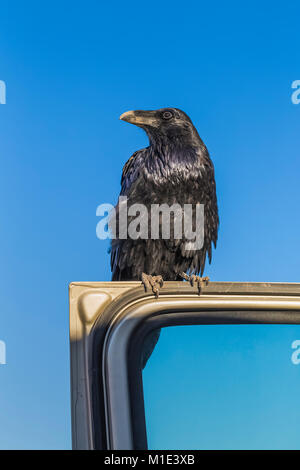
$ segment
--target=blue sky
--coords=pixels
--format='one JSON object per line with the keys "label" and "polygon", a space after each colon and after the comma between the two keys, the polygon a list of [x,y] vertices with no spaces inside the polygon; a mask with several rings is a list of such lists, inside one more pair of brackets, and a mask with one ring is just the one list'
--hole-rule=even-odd
{"label": "blue sky", "polygon": [[299,50],[299,3],[256,1],[247,4],[238,2],[138,2],[59,2],[55,0],[50,3],[13,1],[0,6],[0,77],[7,85],[7,104],[0,107],[1,170],[0,174],[1,258],[0,283],[0,339],[7,344],[7,366],[0,365],[0,448],[70,448],[70,434],[68,311],[68,282],[108,280],[110,276],[107,242],[96,239],[96,207],[103,202],[114,203],[118,196],[121,167],[134,151],[146,145],[147,139],[141,130],[118,121],[119,114],[130,109],[153,109],[166,106],[177,106],[189,114],[210,151],[215,166],[221,221],[218,247],[207,273],[215,281],[299,281],[300,254],[298,247],[300,225],[299,210],[299,137],[300,107],[291,103],[292,81],[300,79]]}

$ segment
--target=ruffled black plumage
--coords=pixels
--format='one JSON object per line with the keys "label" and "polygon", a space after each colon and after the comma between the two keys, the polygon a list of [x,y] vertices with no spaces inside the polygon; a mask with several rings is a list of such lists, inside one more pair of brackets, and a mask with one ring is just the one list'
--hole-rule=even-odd
{"label": "ruffled black plumage", "polygon": [[175,240],[173,236],[170,240],[116,239],[112,241],[111,258],[112,280],[140,280],[142,272],[153,275],[162,275],[165,280],[178,280],[181,271],[203,275],[207,256],[210,263],[212,256],[212,244],[216,247],[219,223],[214,168],[207,149],[187,115],[178,109],[168,108],[167,111],[173,114],[174,118],[164,122],[162,117],[166,109],[155,111],[137,111],[133,113],[141,113],[144,120],[150,115],[154,123],[138,123],[148,134],[150,142],[149,147],[135,152],[124,166],[122,175],[120,195],[128,197],[128,206],[137,203],[143,204],[149,208],[149,228],[150,224],[151,204],[160,204],[165,203],[170,206],[175,203],[182,205],[200,203],[204,204],[204,244],[202,249],[197,251],[186,250],[186,239]]}

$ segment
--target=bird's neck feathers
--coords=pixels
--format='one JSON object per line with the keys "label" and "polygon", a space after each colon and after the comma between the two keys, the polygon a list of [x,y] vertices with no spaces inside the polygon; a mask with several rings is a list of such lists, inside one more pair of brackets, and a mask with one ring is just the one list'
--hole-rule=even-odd
{"label": "bird's neck feathers", "polygon": [[194,141],[185,139],[180,136],[173,136],[170,138],[167,136],[156,136],[154,140],[150,138],[150,160],[154,160],[159,159],[162,163],[168,167],[171,167],[182,164],[188,166],[193,166],[201,164],[205,164],[205,162],[209,157],[208,152],[205,145],[199,136]]}
{"label": "bird's neck feathers", "polygon": [[144,164],[144,174],[146,181],[150,181],[158,186],[162,185],[164,186],[167,182],[174,181],[178,184],[194,179],[204,176],[211,165],[210,157],[204,143],[200,140],[197,146],[188,145],[180,139],[173,139],[162,138],[154,140],[146,150]]}

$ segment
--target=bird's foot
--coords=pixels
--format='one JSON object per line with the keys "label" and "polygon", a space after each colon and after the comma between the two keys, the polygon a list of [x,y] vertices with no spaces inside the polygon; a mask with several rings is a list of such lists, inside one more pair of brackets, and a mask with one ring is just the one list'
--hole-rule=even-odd
{"label": "bird's foot", "polygon": [[157,299],[159,296],[159,290],[163,285],[164,282],[162,276],[158,275],[159,276],[153,276],[142,273],[142,282],[145,288],[146,292],[152,290],[156,297]]}
{"label": "bird's foot", "polygon": [[198,287],[198,291],[199,295],[201,295],[203,286],[205,285],[207,286],[210,280],[209,277],[202,277],[192,274],[194,275],[187,275],[187,274],[183,272],[179,274],[181,277],[189,282],[193,288],[195,284],[196,283]]}

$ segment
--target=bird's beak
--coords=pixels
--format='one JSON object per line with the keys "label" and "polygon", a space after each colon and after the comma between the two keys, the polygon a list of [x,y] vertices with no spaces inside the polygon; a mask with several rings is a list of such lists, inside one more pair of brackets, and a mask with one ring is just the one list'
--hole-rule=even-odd
{"label": "bird's beak", "polygon": [[120,120],[122,120],[136,125],[141,127],[146,126],[154,126],[157,124],[157,120],[155,116],[155,111],[148,111],[138,110],[136,111],[128,111],[124,113],[120,116]]}

